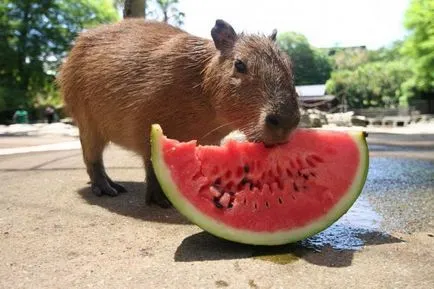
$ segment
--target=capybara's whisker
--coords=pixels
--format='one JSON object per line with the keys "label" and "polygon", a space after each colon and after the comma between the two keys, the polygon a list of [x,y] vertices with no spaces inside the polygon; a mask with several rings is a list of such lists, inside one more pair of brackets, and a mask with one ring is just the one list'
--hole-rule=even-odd
{"label": "capybara's whisker", "polygon": [[210,135],[214,132],[215,132],[224,127],[230,126],[231,125],[237,122],[238,121],[231,121],[233,122],[229,122],[221,125],[213,129],[201,137],[199,140],[203,140],[204,139]]}

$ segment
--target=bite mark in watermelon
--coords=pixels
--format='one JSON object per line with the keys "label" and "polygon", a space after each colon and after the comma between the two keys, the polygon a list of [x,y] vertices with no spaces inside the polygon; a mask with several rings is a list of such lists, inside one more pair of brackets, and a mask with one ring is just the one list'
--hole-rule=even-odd
{"label": "bite mark in watermelon", "polygon": [[214,235],[229,240],[242,243],[260,245],[277,245],[299,241],[326,229],[347,212],[359,196],[365,183],[368,169],[368,150],[364,132],[342,132],[311,129],[296,129],[288,143],[270,148],[265,147],[262,143],[255,143],[230,141],[220,146],[199,146],[196,141],[182,142],[167,138],[159,125],[152,125],[151,139],[152,149],[151,157],[156,176],[164,192],[177,210],[195,224]]}

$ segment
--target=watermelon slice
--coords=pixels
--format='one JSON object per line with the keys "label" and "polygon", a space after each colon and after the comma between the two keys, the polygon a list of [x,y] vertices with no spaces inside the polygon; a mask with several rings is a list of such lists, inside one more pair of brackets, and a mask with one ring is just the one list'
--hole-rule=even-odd
{"label": "watermelon slice", "polygon": [[341,217],[353,204],[361,192],[366,179],[368,167],[368,150],[364,132],[343,132],[308,129],[297,129],[287,144],[267,148],[261,143],[240,142],[230,141],[220,146],[199,146],[196,141],[182,142],[167,138],[159,125],[152,125],[151,139],[152,149],[151,157],[156,176],[164,192],[177,210],[199,227],[218,237],[241,243],[260,245],[276,245],[294,242],[311,236],[327,228]]}

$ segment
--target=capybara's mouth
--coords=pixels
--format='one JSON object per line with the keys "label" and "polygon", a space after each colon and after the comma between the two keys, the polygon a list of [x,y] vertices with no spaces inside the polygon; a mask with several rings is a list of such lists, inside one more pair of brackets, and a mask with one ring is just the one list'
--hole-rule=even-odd
{"label": "capybara's mouth", "polygon": [[258,137],[260,138],[256,137],[249,138],[247,135],[247,141],[255,143],[263,143],[266,148],[270,148],[277,147],[277,146],[285,144],[289,142],[289,134],[288,137],[283,139],[275,140],[265,137],[266,138]]}
{"label": "capybara's mouth", "polygon": [[263,137],[258,138],[256,142],[261,142],[266,146],[264,147],[270,148],[278,146],[283,145],[289,142],[293,133],[296,129],[294,128],[283,134],[276,135],[265,132]]}

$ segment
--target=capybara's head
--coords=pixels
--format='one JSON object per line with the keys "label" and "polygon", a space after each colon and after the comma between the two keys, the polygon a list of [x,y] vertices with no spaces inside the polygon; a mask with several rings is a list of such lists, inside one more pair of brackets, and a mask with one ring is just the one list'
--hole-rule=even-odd
{"label": "capybara's head", "polygon": [[211,35],[218,53],[212,60],[205,72],[205,87],[209,88],[213,96],[212,101],[218,117],[229,127],[242,131],[250,141],[258,141],[271,145],[285,142],[300,120],[300,114],[290,61],[287,55],[279,49],[276,43],[276,29],[270,36],[237,34],[229,24],[222,20],[217,20],[211,31]]}

